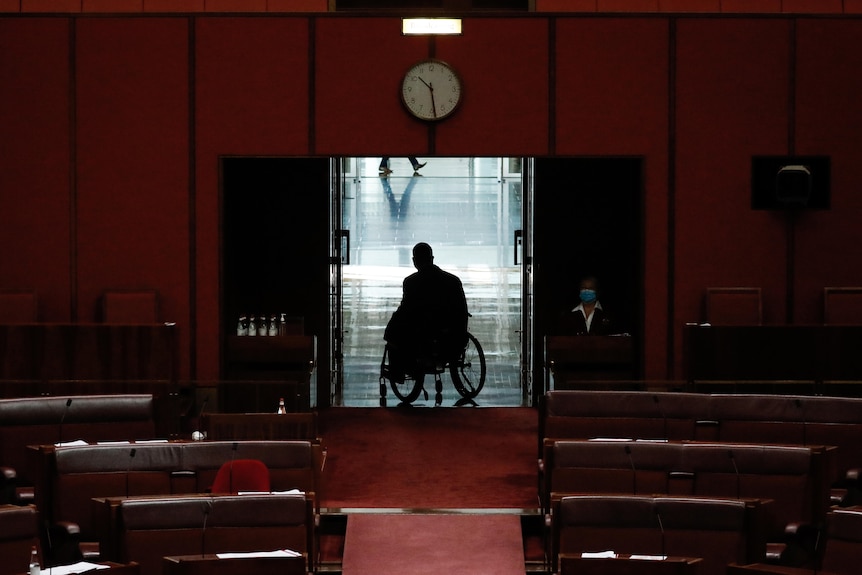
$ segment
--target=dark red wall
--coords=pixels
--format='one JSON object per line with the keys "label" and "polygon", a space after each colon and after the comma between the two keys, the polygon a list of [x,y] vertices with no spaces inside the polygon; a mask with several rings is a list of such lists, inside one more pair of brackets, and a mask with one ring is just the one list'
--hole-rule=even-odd
{"label": "dark red wall", "polygon": [[[220,156],[297,156],[414,155],[636,156],[644,159],[643,237],[644,375],[649,378],[679,377],[681,325],[701,318],[703,290],[709,286],[750,285],[763,287],[766,322],[818,323],[824,285],[862,285],[860,207],[856,169],[862,157],[860,18],[801,16],[540,15],[466,18],[463,36],[431,39],[401,36],[399,18],[332,15],[179,15],[168,17],[129,16],[0,17],[0,237],[0,288],[31,287],[39,291],[43,321],[89,321],[96,317],[98,295],[107,288],[157,288],[163,297],[163,317],[181,325],[181,376],[215,380],[219,375]],[[750,210],[749,173],[752,154],[826,154],[832,157],[832,210],[802,215],[791,229],[783,215]],[[411,62],[431,56],[450,61],[463,75],[466,97],[461,111],[432,128],[407,118],[398,99],[398,80]]]}
{"label": "dark red wall", "polygon": [[0,247],[0,289],[35,289],[39,297],[40,319],[62,322],[71,320],[72,276],[74,268],[70,234],[74,217],[70,192],[70,109],[69,20],[65,18],[42,19],[0,19]]}

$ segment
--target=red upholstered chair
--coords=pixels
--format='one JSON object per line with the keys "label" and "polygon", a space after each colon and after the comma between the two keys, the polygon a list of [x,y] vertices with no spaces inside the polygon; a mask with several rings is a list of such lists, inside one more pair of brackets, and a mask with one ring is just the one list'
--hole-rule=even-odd
{"label": "red upholstered chair", "polygon": [[0,290],[0,324],[23,324],[34,323],[38,321],[37,294],[33,291],[9,290]]}
{"label": "red upholstered chair", "polygon": [[825,287],[824,292],[824,325],[862,325],[862,287]]}
{"label": "red upholstered chair", "polygon": [[271,492],[269,470],[265,464],[259,460],[253,459],[237,459],[223,464],[217,473],[211,489],[212,494],[235,494],[239,492]]}
{"label": "red upholstered chair", "polygon": [[761,289],[757,287],[712,287],[706,289],[705,321],[713,325],[762,325],[762,316]]}

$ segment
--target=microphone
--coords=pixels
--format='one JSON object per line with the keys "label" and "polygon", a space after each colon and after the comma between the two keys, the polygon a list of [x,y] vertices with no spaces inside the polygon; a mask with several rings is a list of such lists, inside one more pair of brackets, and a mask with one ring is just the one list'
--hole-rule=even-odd
{"label": "microphone", "polygon": [[632,491],[635,496],[637,493],[637,474],[632,455],[631,451],[630,446],[626,445],[624,449],[628,457],[632,471]]}
{"label": "microphone", "polygon": [[821,537],[822,532],[825,527],[821,526],[817,528],[817,533],[814,545],[813,552],[814,558],[813,562],[815,567],[814,568],[813,575],[818,575],[819,571],[822,566],[821,563],[822,559],[819,555],[819,548]]}
{"label": "microphone", "polygon": [[664,560],[667,557],[665,549],[665,531],[663,525],[661,515],[658,509],[656,507],[655,513],[661,533],[661,555]]}
{"label": "microphone", "polygon": [[801,414],[802,424],[802,444],[807,446],[807,423],[804,410],[802,401],[797,397],[794,402],[796,407],[800,410]]}
{"label": "microphone", "polygon": [[238,442],[233,442],[232,447],[230,464],[229,469],[229,493],[234,495],[233,482],[233,474],[232,472],[233,468],[233,464],[238,446]]}
{"label": "microphone", "polygon": [[200,440],[205,439],[205,435],[200,431],[201,421],[202,414],[203,415],[209,400],[209,395],[207,395],[202,403],[196,418],[196,424],[199,429],[192,433],[192,440]]}
{"label": "microphone", "polygon": [[130,478],[130,469],[132,464],[132,460],[133,460],[136,454],[136,448],[132,448],[130,451],[129,456],[125,479],[125,495],[128,499],[130,488],[129,490]]}
{"label": "microphone", "polygon": [[212,510],[212,501],[203,501],[203,505],[202,509],[203,513],[203,519],[201,535],[201,557],[203,558],[205,555],[205,538],[206,528],[208,517]]}
{"label": "microphone", "polygon": [[658,409],[663,421],[663,435],[664,439],[668,440],[668,423],[667,418],[661,405],[658,395],[653,395],[653,399]]}
{"label": "microphone", "polygon": [[739,472],[732,449],[728,449],[727,453],[730,460],[733,466],[735,472],[736,478],[736,495],[737,499],[740,499],[741,491],[740,480],[740,476]]}
{"label": "microphone", "polygon": [[59,422],[58,431],[58,444],[62,443],[63,434],[62,432],[63,428],[63,424],[70,407],[72,403],[72,398],[68,398],[65,404],[65,408],[64,409]]}

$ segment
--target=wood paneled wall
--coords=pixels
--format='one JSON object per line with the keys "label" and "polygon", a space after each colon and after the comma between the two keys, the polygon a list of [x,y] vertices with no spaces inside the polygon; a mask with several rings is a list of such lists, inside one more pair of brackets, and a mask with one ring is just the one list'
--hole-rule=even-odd
{"label": "wood paneled wall", "polygon": [[[857,223],[862,203],[856,171],[862,157],[862,53],[858,49],[862,20],[852,16],[632,15],[539,14],[465,18],[463,36],[432,39],[401,36],[399,17],[314,14],[244,15],[173,14],[0,16],[0,287],[36,289],[43,322],[92,321],[103,289],[152,288],[160,292],[164,319],[179,323],[180,378],[215,379],[219,374],[219,157],[230,155],[307,156],[392,155],[636,156],[644,159],[644,320],[644,376],[650,379],[679,376],[682,323],[699,320],[704,288],[722,285],[761,286],[764,294],[764,323],[819,322],[823,286],[862,285],[862,229]],[[748,189],[751,154],[829,154],[832,159],[832,210],[801,213],[792,227],[782,214],[751,211]],[[461,71],[467,88],[463,107],[456,116],[432,128],[409,119],[400,107],[398,79],[411,62],[429,56],[447,60]]]}

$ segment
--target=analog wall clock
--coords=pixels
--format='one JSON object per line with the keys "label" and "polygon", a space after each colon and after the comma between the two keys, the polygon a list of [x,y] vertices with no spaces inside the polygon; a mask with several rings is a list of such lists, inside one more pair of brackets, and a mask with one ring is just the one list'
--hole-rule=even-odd
{"label": "analog wall clock", "polygon": [[401,90],[402,101],[407,111],[417,118],[426,121],[437,121],[447,118],[456,111],[462,99],[463,93],[463,87],[460,77],[450,65],[434,58],[416,63],[406,73],[402,81]]}

